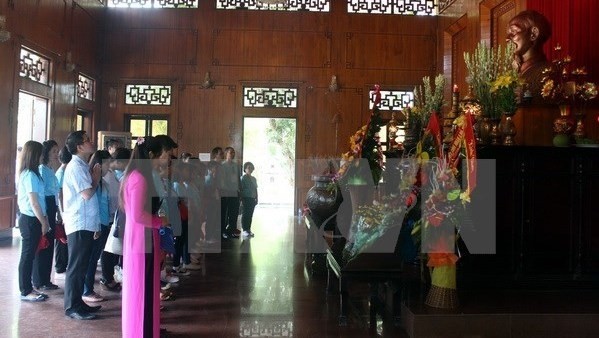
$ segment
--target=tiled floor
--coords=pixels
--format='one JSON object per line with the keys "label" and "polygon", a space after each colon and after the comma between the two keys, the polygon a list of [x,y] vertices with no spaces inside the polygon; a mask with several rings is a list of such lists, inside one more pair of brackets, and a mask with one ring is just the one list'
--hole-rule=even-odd
{"label": "tiled floor", "polygon": [[[253,230],[257,237],[247,240],[234,240],[223,242],[221,253],[205,254],[205,274],[199,271],[183,279],[175,289],[176,300],[162,303],[167,306],[161,317],[161,326],[167,329],[170,337],[361,337],[369,336],[390,337],[404,337],[405,333],[398,328],[378,322],[376,331],[368,331],[366,295],[359,288],[353,294],[348,328],[337,326],[338,304],[337,297],[325,295],[326,278],[322,276],[313,276],[304,267],[304,256],[300,249],[293,246],[303,244],[303,226],[297,224],[291,208],[284,209],[259,207],[256,211]],[[97,283],[97,291],[107,298],[102,304],[98,319],[91,321],[76,321],[64,316],[62,290],[65,282],[61,279],[54,279],[61,289],[48,292],[50,299],[42,303],[25,303],[20,301],[16,274],[19,257],[19,236],[0,241],[0,337],[119,337],[121,328],[120,315],[120,294],[102,290]]]}

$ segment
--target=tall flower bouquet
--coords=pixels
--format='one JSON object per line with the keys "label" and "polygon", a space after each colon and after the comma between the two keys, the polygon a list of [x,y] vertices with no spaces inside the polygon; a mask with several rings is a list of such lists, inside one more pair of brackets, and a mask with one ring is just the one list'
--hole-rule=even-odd
{"label": "tall flower bouquet", "polygon": [[[344,179],[344,183],[355,185],[364,185],[368,183],[364,174],[366,170],[369,170],[375,186],[377,185],[381,178],[383,169],[383,159],[382,148],[380,143],[379,132],[383,122],[377,105],[380,103],[380,86],[375,84],[375,104],[367,124],[358,129],[349,139],[350,148],[347,152],[342,154],[342,164],[337,174],[336,180]],[[360,159],[365,159],[369,168],[366,169],[361,163]]]}
{"label": "tall flower bouquet", "polygon": [[[426,304],[436,307],[449,308],[457,306],[456,265],[458,258],[455,252],[456,242],[459,237],[459,230],[462,225],[463,215],[466,206],[470,201],[470,195],[476,184],[476,145],[472,124],[472,118],[468,112],[455,119],[456,127],[448,153],[445,153],[441,142],[439,121],[435,115],[431,116],[424,138],[418,146],[416,156],[420,165],[417,186],[418,198],[416,202],[421,204],[420,209],[421,213],[417,218],[412,233],[424,254],[431,273],[431,288],[427,297]],[[466,177],[465,181],[460,182],[461,177]]]}
{"label": "tall flower bouquet", "polygon": [[414,104],[412,108],[409,107],[404,110],[404,114],[407,118],[406,135],[406,139],[404,143],[404,148],[408,151],[412,151],[416,143],[422,139],[424,131],[424,127],[428,125],[431,115],[439,113],[443,105],[443,89],[445,85],[445,78],[442,74],[438,74],[434,80],[434,89],[431,84],[431,80],[429,76],[422,77],[423,85],[416,86],[414,89]]}
{"label": "tall flower bouquet", "polygon": [[473,54],[465,51],[464,58],[468,72],[468,81],[471,86],[476,97],[480,103],[483,115],[492,118],[500,118],[502,113],[505,111],[500,105],[502,98],[497,96],[500,92],[496,89],[492,90],[493,87],[497,88],[496,82],[501,76],[505,76],[502,82],[506,80],[505,75],[512,74],[513,69],[512,64],[514,48],[513,43],[504,48],[500,46],[493,48],[480,41]]}

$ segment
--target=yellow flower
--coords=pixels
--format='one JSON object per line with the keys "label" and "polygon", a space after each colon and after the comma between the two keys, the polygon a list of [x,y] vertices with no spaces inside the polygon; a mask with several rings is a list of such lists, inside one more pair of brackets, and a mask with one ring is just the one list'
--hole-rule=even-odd
{"label": "yellow flower", "polygon": [[543,87],[541,91],[541,94],[543,98],[547,98],[551,97],[553,89],[554,89],[554,82],[552,79],[548,79],[543,85]]}

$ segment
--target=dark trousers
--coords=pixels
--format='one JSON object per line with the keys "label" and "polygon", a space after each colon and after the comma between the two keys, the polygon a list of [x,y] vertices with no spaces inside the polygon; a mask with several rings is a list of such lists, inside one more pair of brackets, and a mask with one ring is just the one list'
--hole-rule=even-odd
{"label": "dark trousers", "polygon": [[221,197],[221,233],[232,233],[237,227],[237,219],[239,211],[239,197]]}
{"label": "dark trousers", "polygon": [[67,315],[73,312],[85,311],[86,305],[82,299],[85,275],[88,267],[93,246],[93,231],[80,230],[67,235],[69,258],[69,263],[66,271],[64,293],[64,308]]}
{"label": "dark trousers", "polygon": [[52,263],[54,251],[54,231],[56,224],[55,220],[57,211],[56,201],[54,196],[45,196],[46,208],[46,212],[48,219],[50,230],[46,235],[48,239],[49,243],[48,247],[39,251],[35,256],[33,263],[32,281],[34,286],[38,288],[44,285],[50,285],[50,280],[52,267]]}
{"label": "dark trousers", "polygon": [[253,215],[255,209],[256,203],[256,199],[254,198],[249,198],[243,197],[242,200],[243,205],[241,223],[242,221],[242,229],[245,231],[250,231]]}
{"label": "dark trousers", "polygon": [[101,234],[99,238],[93,241],[92,249],[89,262],[85,276],[84,284],[83,295],[91,295],[94,291],[95,274],[96,274],[98,260],[99,260],[104,249],[108,236],[110,232],[110,226],[101,225]]}
{"label": "dark trousers", "polygon": [[144,308],[138,310],[143,311],[143,337],[153,337],[153,314],[154,304],[153,291],[155,286],[153,285],[154,279],[153,275],[154,265],[154,253],[145,253],[145,277],[144,300]]}
{"label": "dark trousers", "polygon": [[190,264],[191,263],[188,247],[189,247],[188,242],[188,220],[181,220],[182,232],[181,236],[175,236],[175,253],[173,257],[173,267],[178,267],[182,258],[184,264]]}
{"label": "dark trousers", "polygon": [[221,222],[221,208],[220,204],[221,200],[211,195],[202,200],[206,201],[206,205],[205,209],[206,215],[206,240],[213,241],[219,238],[219,230]]}
{"label": "dark trousers", "polygon": [[33,288],[32,283],[32,276],[33,262],[38,244],[42,235],[41,228],[41,224],[37,218],[21,214],[20,215],[18,221],[22,239],[21,244],[21,254],[18,268],[19,278],[19,287],[21,295],[25,296],[32,292]]}
{"label": "dark trousers", "polygon": [[61,273],[65,272],[68,264],[68,245],[63,243],[56,239],[55,244],[55,270],[57,273]]}
{"label": "dark trousers", "polygon": [[105,251],[102,252],[101,261],[102,279],[108,284],[114,283],[114,270],[115,266],[120,265],[122,266],[122,263],[120,262],[121,256]]}

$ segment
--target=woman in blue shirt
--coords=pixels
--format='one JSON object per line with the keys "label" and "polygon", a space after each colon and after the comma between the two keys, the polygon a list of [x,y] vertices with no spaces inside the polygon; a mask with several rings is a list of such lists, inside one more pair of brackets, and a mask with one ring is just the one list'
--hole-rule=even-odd
{"label": "woman in blue shirt", "polygon": [[[56,199],[59,211],[58,214],[62,223],[62,217],[61,215],[64,209],[62,202],[62,188],[63,184],[64,172],[65,168],[72,158],[71,154],[65,145],[59,152],[58,157],[61,164],[55,174],[57,181],[57,187],[58,187]],[[55,272],[58,274],[65,273],[68,263],[68,248],[67,244],[57,240],[55,244],[56,247],[55,252]]]}
{"label": "woman in blue shirt", "polygon": [[[98,261],[104,249],[110,230],[110,226],[112,222],[109,211],[109,189],[105,180],[101,178],[96,189],[96,193],[98,202],[101,228],[99,236],[95,235],[91,254],[84,281],[84,287],[82,299],[88,302],[99,302],[105,299],[94,291],[95,275]],[[98,163],[101,167],[101,176],[104,176],[109,170],[111,159],[110,153],[105,150],[97,150],[92,156],[89,163],[91,169]]]}
{"label": "woman in blue shirt", "polygon": [[50,229],[47,236],[49,243],[48,247],[37,252],[33,262],[33,272],[32,279],[35,289],[42,291],[58,289],[58,286],[54,284],[50,281],[52,266],[52,261],[54,250],[54,234],[56,223],[56,214],[57,210],[56,195],[58,192],[58,183],[55,174],[55,168],[58,167],[58,157],[59,147],[55,140],[48,140],[43,142],[43,146],[41,162],[39,166],[39,172],[43,181],[44,186],[46,209],[45,209]]}
{"label": "woman in blue shirt", "polygon": [[26,142],[20,155],[19,164],[18,195],[18,203],[20,214],[18,221],[20,233],[22,238],[21,249],[21,255],[19,265],[19,287],[21,295],[21,300],[35,302],[47,300],[47,295],[34,290],[31,279],[33,266],[33,262],[38,244],[43,234],[47,233],[49,229],[49,224],[46,215],[45,195],[44,186],[39,170],[40,159],[42,155],[43,147],[41,143],[34,141]]}

